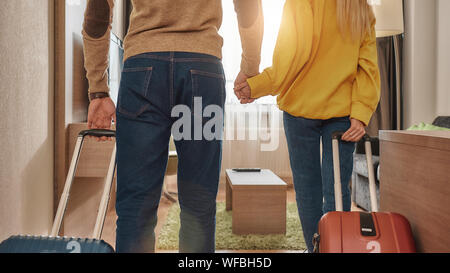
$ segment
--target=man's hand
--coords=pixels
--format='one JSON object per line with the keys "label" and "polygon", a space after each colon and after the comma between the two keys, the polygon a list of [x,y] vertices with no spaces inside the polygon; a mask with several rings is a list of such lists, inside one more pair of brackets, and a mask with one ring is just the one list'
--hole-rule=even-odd
{"label": "man's hand", "polygon": [[[109,98],[101,98],[92,100],[89,106],[88,115],[88,129],[111,129],[111,125],[112,121],[116,122],[116,115],[114,102]],[[100,141],[105,141],[110,139],[102,137],[97,140]]]}
{"label": "man's hand", "polygon": [[351,119],[351,125],[350,129],[343,134],[342,139],[343,141],[352,142],[358,142],[363,138],[366,133],[364,123],[356,119],[352,118]]}
{"label": "man's hand", "polygon": [[238,97],[240,100],[241,104],[248,104],[253,102],[256,100],[251,98],[251,89],[247,82],[246,81],[236,86],[235,87],[235,93],[240,95]]}
{"label": "man's hand", "polygon": [[235,81],[235,84],[234,91],[238,99],[240,100],[241,104],[246,104],[254,102],[256,100],[251,98],[251,91],[250,87],[247,82],[248,76],[246,75],[241,71],[238,75]]}
{"label": "man's hand", "polygon": [[234,85],[235,87],[240,84],[244,82],[250,77],[246,75],[246,74],[241,71],[240,71],[235,80]]}

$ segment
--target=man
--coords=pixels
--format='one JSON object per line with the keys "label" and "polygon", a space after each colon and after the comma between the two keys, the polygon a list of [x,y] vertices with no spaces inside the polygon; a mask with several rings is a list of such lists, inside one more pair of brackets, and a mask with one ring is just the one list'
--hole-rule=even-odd
{"label": "man", "polygon": [[[192,112],[199,102],[203,109],[210,105],[218,105],[223,109],[225,101],[225,78],[221,62],[222,39],[218,33],[222,19],[221,0],[162,0],[156,1],[132,0],[133,8],[128,33],[124,41],[125,55],[117,108],[109,97],[107,80],[108,54],[114,0],[88,0],[83,29],[85,64],[89,86],[90,103],[88,117],[89,128],[110,128],[112,119],[116,122],[117,136],[117,154],[118,170],[116,211],[118,216],[116,246],[116,252],[155,252],[155,237],[154,230],[157,220],[157,212],[168,155],[168,145],[172,126],[176,120],[172,112],[177,105],[189,106]],[[222,141],[218,139],[208,140],[194,136],[194,129],[190,137],[177,140],[176,145],[179,158],[178,185],[181,225],[179,239],[179,252],[215,252],[215,222],[216,200],[220,174]],[[243,50],[241,69],[235,83],[244,82],[248,77],[258,75],[263,29],[263,21],[261,0],[234,0]],[[188,117],[194,124],[206,124],[209,118],[194,113]]]}

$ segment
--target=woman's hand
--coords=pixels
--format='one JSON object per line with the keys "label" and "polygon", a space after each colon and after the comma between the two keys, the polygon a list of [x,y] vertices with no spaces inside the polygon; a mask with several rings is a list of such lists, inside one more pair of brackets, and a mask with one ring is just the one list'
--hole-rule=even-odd
{"label": "woman's hand", "polygon": [[352,142],[359,142],[364,136],[366,134],[365,127],[364,123],[356,119],[352,118],[351,119],[351,125],[350,129],[343,134],[342,139],[343,141]]}
{"label": "woman's hand", "polygon": [[235,85],[234,90],[236,95],[242,104],[248,104],[253,102],[256,100],[251,98],[251,89],[247,81],[242,82],[242,83]]}

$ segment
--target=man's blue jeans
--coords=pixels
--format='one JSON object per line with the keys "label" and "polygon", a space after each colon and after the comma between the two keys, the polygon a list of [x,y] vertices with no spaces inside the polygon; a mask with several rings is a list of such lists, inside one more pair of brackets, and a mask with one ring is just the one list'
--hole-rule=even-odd
{"label": "man's blue jeans", "polygon": [[[325,120],[314,120],[291,116],[287,113],[284,113],[284,124],[293,175],[298,210],[308,251],[312,254],[313,248],[312,239],[318,228],[318,223],[323,215],[335,209],[333,160],[332,153],[332,133],[338,131],[347,131],[350,127],[350,121],[348,117]],[[355,143],[345,142],[340,142],[339,148],[340,152],[341,176],[344,211],[350,211],[351,205],[349,185],[353,168],[353,154],[355,147]],[[323,144],[322,162],[320,156],[320,147],[321,139]]]}
{"label": "man's blue jeans", "polygon": [[[163,52],[159,53],[146,53],[127,59],[124,65],[118,98],[117,113],[117,192],[116,211],[118,216],[117,223],[116,252],[155,252],[155,235],[154,231],[157,221],[157,212],[162,190],[163,181],[168,160],[168,147],[172,125],[178,118],[171,116],[172,110],[176,105],[185,105],[191,109],[188,119],[194,120],[196,115],[193,110],[194,97],[202,98],[202,109],[209,105],[219,105],[223,111],[225,99],[225,79],[222,64],[218,58],[203,54],[179,52]],[[194,140],[194,131],[192,127],[192,138],[175,141],[178,157],[178,191],[181,210],[180,218],[179,247],[180,252],[215,252],[215,227],[216,199],[220,174],[222,143],[220,139],[210,140]],[[204,123],[210,118],[201,118]]]}

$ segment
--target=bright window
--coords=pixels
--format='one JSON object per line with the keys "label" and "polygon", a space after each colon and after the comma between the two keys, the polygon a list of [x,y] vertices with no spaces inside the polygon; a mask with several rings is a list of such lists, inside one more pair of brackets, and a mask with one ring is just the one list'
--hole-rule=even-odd
{"label": "bright window", "polygon": [[[222,0],[224,13],[222,26],[220,30],[220,35],[224,38],[223,57],[223,62],[225,73],[227,80],[226,84],[227,94],[227,104],[240,104],[234,93],[233,88],[235,79],[240,70],[241,56],[242,52],[236,13],[235,14],[234,5],[232,0]],[[273,52],[277,38],[282,15],[282,12],[285,0],[262,0],[264,15],[264,37],[263,41],[260,71],[272,65],[272,60]],[[119,60],[123,57],[123,53],[120,48],[116,37],[112,35],[110,55],[110,68],[109,72],[110,80],[111,96],[116,103],[120,79],[120,73],[122,64]],[[276,104],[276,97],[269,96],[257,100],[256,104]]]}
{"label": "bright window", "polygon": [[[240,70],[241,56],[242,52],[240,39],[237,20],[237,16],[234,9],[234,5],[232,0],[222,0],[223,5],[224,17],[220,33],[224,39],[223,56],[223,63],[225,72],[227,79],[227,83],[226,87],[227,91],[227,104],[238,104],[239,102],[234,93],[233,88],[235,79]],[[272,65],[272,60],[273,52],[276,42],[281,21],[282,13],[285,0],[262,0],[264,15],[264,37],[262,51],[262,55],[260,71]],[[256,103],[261,104],[276,104],[276,97],[268,96],[257,100]]]}

